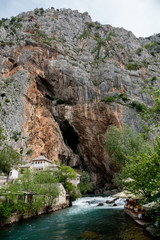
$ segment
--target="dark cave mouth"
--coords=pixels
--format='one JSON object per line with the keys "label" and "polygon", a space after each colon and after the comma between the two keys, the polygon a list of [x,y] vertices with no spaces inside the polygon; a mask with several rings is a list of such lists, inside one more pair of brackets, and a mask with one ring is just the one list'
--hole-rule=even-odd
{"label": "dark cave mouth", "polygon": [[61,132],[65,143],[65,144],[70,147],[73,151],[74,153],[78,154],[78,147],[79,141],[79,137],[73,126],[71,125],[70,124],[68,120],[63,121],[60,125]]}

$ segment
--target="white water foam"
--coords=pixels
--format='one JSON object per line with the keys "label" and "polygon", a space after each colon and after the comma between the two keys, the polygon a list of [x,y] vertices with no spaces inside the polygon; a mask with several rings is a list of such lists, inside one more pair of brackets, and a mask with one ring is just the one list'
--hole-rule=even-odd
{"label": "white water foam", "polygon": [[[106,208],[124,208],[125,203],[125,199],[119,198],[120,199],[116,199],[111,196],[104,197],[100,196],[94,197],[86,197],[80,198],[73,202],[72,205],[75,206],[82,208],[91,208],[96,207],[101,208],[99,207]],[[106,203],[106,201],[113,201],[114,199],[114,203]],[[98,204],[103,204],[102,206],[98,206]]]}
{"label": "white water foam", "polygon": [[[95,209],[123,209],[125,204],[125,199],[120,199],[122,198],[116,199],[111,196],[93,196],[91,197],[86,197],[78,198],[76,201],[72,202],[72,206],[66,214],[68,217],[73,215],[77,215],[79,213],[84,214],[82,213],[86,214],[86,212],[91,211],[92,211]],[[113,201],[114,199],[114,203],[106,203],[107,199],[109,201]],[[98,206],[98,204],[102,204],[102,206]],[[116,206],[113,205],[116,204]]]}

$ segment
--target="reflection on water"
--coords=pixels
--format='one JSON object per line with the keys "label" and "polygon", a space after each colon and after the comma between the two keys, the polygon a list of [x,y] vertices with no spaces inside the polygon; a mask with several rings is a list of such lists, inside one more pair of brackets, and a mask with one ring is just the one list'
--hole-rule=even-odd
{"label": "reflection on water", "polygon": [[[113,206],[113,204],[107,204],[105,200],[113,200],[113,197],[84,197],[86,198],[81,198],[74,202],[72,207],[67,209],[62,210],[54,213],[43,215],[36,219],[32,219],[27,221],[4,228],[0,230],[0,240],[74,240],[78,239],[81,240],[85,239],[108,240],[149,240],[154,239],[145,232],[143,228],[139,227],[131,218],[124,213],[123,209],[124,203],[124,199],[117,199],[115,202],[116,206]],[[100,202],[104,206],[97,206]]]}

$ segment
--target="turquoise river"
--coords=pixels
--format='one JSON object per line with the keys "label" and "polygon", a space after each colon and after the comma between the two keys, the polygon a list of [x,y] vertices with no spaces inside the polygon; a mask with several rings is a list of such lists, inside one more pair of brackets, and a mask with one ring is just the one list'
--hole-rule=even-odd
{"label": "turquoise river", "polygon": [[[136,224],[130,217],[125,214],[123,209],[124,205],[124,200],[120,199],[116,200],[116,206],[111,206],[114,204],[106,204],[106,200],[112,200],[112,197],[93,196],[91,197],[85,197],[81,198],[74,202],[72,207],[58,211],[53,213],[42,215],[37,218],[30,219],[25,221],[21,223],[14,224],[0,229],[0,240],[68,240],[85,239],[108,240],[149,240],[153,239],[144,229]],[[104,206],[97,206],[100,202]]]}

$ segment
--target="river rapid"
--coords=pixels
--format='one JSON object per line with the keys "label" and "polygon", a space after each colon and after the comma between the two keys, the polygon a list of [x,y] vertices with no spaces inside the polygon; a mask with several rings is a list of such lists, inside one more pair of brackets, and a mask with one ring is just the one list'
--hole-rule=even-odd
{"label": "river rapid", "polygon": [[[73,202],[73,206],[69,208],[58,211],[53,213],[42,215],[37,218],[30,219],[25,221],[21,223],[14,224],[0,229],[0,240],[68,240],[85,239],[108,240],[149,240],[153,239],[143,228],[139,226],[128,216],[124,213],[124,209],[125,199],[117,199],[115,202],[116,206],[113,206],[113,204],[107,204],[106,201],[115,199],[110,196],[93,196],[91,197],[86,197],[80,198]],[[103,206],[96,206],[100,204]]]}

